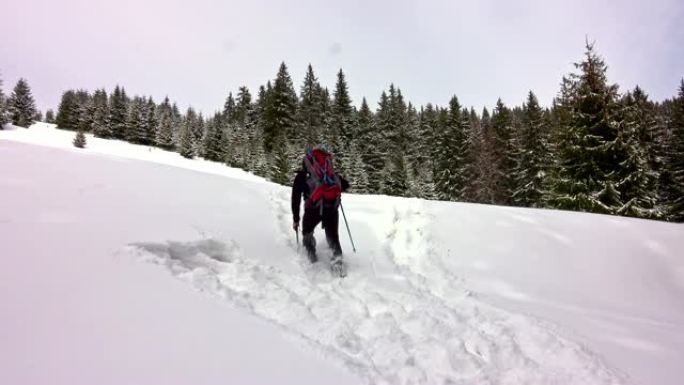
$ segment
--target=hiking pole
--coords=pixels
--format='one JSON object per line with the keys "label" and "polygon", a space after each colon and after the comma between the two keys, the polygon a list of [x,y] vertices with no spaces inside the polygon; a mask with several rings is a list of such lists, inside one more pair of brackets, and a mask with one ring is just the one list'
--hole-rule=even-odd
{"label": "hiking pole", "polygon": [[354,254],[356,251],[352,236],[350,230],[346,217],[341,201],[340,202],[340,206],[343,216],[348,233],[352,246]]}

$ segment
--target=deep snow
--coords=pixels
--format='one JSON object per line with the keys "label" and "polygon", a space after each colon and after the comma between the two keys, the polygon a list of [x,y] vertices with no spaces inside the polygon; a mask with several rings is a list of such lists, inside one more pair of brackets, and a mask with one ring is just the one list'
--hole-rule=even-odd
{"label": "deep snow", "polygon": [[[297,251],[289,209],[289,190],[240,171],[207,162],[186,160],[174,153],[89,137],[86,151],[71,147],[72,134],[39,124],[27,130],[0,131],[0,153],[5,161],[0,187],[0,248],[5,266],[0,274],[0,299],[9,317],[0,319],[0,336],[11,343],[0,346],[0,383],[55,377],[71,384],[99,378],[153,383],[173,379],[179,382],[275,382],[376,383],[550,384],[679,383],[684,349],[684,262],[681,256],[684,230],[681,225],[587,214],[426,201],[376,196],[345,195],[344,203],[359,253],[353,254],[345,243],[350,276],[344,280],[331,278],[324,262],[311,267]],[[162,266],[181,281],[170,280],[155,265]],[[56,150],[15,143],[22,142],[64,148]],[[210,295],[194,295],[186,290],[191,286]]]}

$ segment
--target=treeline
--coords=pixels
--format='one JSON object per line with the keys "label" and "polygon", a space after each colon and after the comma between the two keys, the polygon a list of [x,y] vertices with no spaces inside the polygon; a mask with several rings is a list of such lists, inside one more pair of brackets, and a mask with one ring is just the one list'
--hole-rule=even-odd
{"label": "treeline", "polygon": [[275,79],[260,87],[255,97],[246,86],[228,95],[222,110],[206,118],[191,108],[182,113],[167,98],[159,105],[149,97],[129,97],[121,86],[109,94],[105,91],[65,91],[55,122],[60,128],[92,132],[97,137],[119,139],[179,152],[188,159],[197,156],[245,169],[284,185],[290,183],[293,171],[301,166],[301,157],[306,147],[322,143],[335,150],[338,167],[352,182],[354,192],[528,207],[553,208],[675,221],[684,221],[684,81],[680,84],[678,97],[655,103],[639,88],[622,93],[606,77],[606,65],[589,44],[582,62],[576,64],[576,72],[563,78],[560,91],[550,107],[542,108],[532,91],[522,106],[508,107],[500,99],[493,110],[476,111],[463,105],[455,96],[444,106],[428,104],[418,107],[407,101],[399,88],[392,85],[380,95],[379,104],[372,110],[364,98],[358,109],[352,104],[344,73],[340,70],[332,93],[319,83],[310,65],[298,93],[283,62]]}

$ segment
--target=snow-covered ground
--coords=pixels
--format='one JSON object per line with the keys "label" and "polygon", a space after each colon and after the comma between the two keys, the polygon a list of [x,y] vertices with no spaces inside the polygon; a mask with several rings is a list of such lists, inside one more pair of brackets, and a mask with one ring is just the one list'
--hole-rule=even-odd
{"label": "snow-covered ground", "polygon": [[89,137],[87,150],[72,148],[73,134],[39,123],[31,128],[0,131],[0,157],[4,159],[0,190],[0,306],[0,383],[293,383],[620,384],[680,384],[684,359],[684,229],[682,225],[587,214],[347,194],[343,200],[358,251],[343,242],[350,275],[344,280],[331,278],[324,261],[311,267],[297,251],[289,206],[289,190],[240,171],[208,162],[182,159],[178,154]]}

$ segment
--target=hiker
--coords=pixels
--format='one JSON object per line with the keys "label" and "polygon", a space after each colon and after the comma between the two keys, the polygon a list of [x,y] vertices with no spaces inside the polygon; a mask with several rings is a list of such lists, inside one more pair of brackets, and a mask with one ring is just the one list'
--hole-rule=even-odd
{"label": "hiker", "polygon": [[303,241],[309,260],[313,263],[317,262],[316,243],[313,233],[315,226],[321,222],[325,231],[327,242],[333,253],[331,261],[331,269],[343,268],[342,253],[338,231],[339,217],[338,210],[342,192],[347,190],[349,183],[335,171],[333,161],[333,154],[321,147],[317,147],[307,151],[302,162],[302,167],[297,173],[294,180],[292,190],[292,196],[293,230],[298,231],[300,224],[300,205],[303,194],[305,202],[305,207],[302,226]]}

